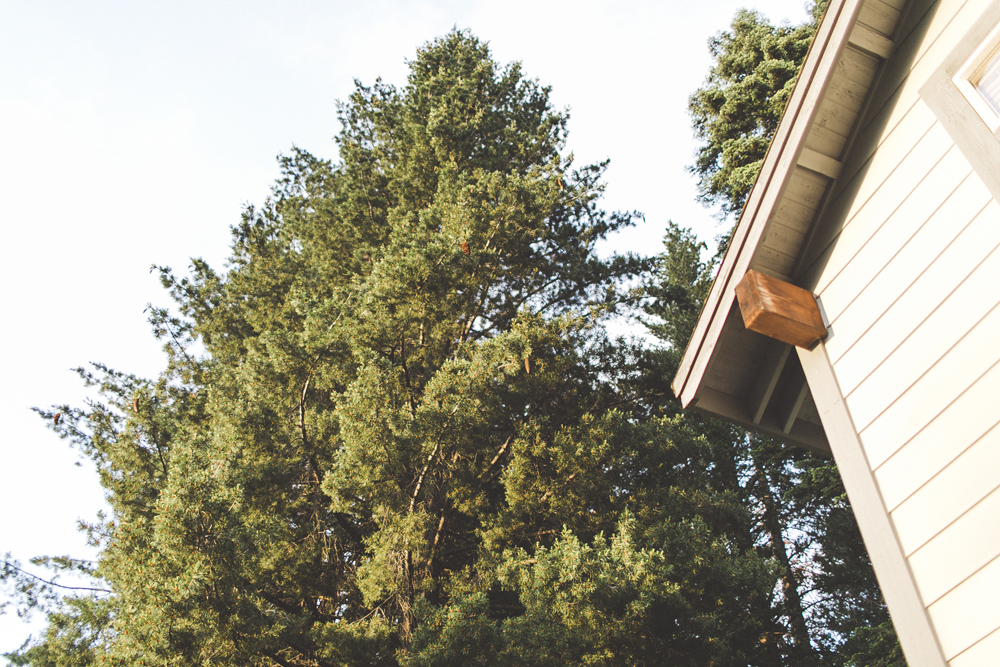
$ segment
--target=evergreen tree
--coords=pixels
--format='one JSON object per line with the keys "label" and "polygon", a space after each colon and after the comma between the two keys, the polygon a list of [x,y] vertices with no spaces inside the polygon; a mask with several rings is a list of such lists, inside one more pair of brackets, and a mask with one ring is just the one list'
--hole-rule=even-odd
{"label": "evergreen tree", "polygon": [[718,206],[723,217],[740,212],[752,187],[795,84],[801,66],[829,0],[818,0],[811,7],[812,21],[798,26],[770,24],[760,12],[740,10],[732,21],[730,30],[720,32],[709,41],[709,49],[714,61],[703,86],[690,96],[689,107],[695,136],[701,143],[690,171],[699,179],[700,197],[704,203]]}
{"label": "evergreen tree", "polygon": [[[747,525],[751,540],[774,558],[779,574],[775,609],[783,626],[788,658],[799,664],[870,665],[904,665],[896,637],[834,463],[731,428],[727,442],[725,431],[715,427],[717,450],[725,452],[725,467],[737,471],[731,484],[756,521]],[[691,171],[698,177],[703,202],[718,205],[724,218],[742,209],[795,83],[800,68],[827,2],[820,0],[811,6],[812,20],[799,26],[773,26],[757,12],[740,11],[728,31],[719,33],[709,42],[714,61],[703,86],[691,96],[689,106],[696,136],[702,143]],[[693,238],[673,229],[667,234],[667,248],[656,305],[649,310],[667,323],[657,333],[678,351],[687,342],[668,324],[684,311],[683,322],[693,322],[697,310],[690,307],[707,293],[706,265],[700,263]],[[720,261],[731,233],[723,233],[715,262]]]}
{"label": "evergreen tree", "polygon": [[551,109],[548,89],[523,76],[519,65],[497,66],[483,42],[457,30],[419,49],[405,86],[360,85],[341,107],[338,163],[295,149],[285,158],[271,200],[247,211],[233,230],[232,253],[225,273],[195,259],[186,278],[159,269],[179,312],[153,308],[151,322],[167,353],[167,368],[157,379],[142,378],[98,365],[79,373],[102,397],[82,407],[39,410],[54,430],[94,460],[112,510],[87,528],[102,554],[91,574],[107,592],[67,599],[50,610],[48,633],[9,658],[30,665],[292,665],[598,664],[779,665],[771,648],[773,563],[730,532],[745,519],[738,497],[712,480],[712,444],[662,400],[668,387],[663,365],[632,344],[607,338],[602,323],[636,303],[627,287],[649,264],[632,256],[597,257],[594,244],[632,221],[634,214],[607,214],[597,206],[605,164],[574,168],[564,153],[566,114]]}
{"label": "evergreen tree", "polygon": [[[692,235],[671,225],[665,253],[653,264],[631,256],[597,257],[594,244],[632,221],[635,214],[607,214],[598,207],[604,163],[575,168],[565,152],[566,115],[550,108],[548,89],[524,77],[519,65],[497,66],[483,43],[457,30],[419,49],[405,86],[360,85],[340,109],[339,161],[331,162],[297,149],[280,160],[281,176],[263,207],[249,207],[233,231],[232,255],[223,273],[196,259],[187,277],[159,269],[179,313],[153,308],[151,322],[167,353],[166,371],[150,380],[96,365],[79,373],[102,397],[82,407],[39,410],[51,427],[95,461],[113,512],[85,528],[102,553],[97,565],[52,562],[94,578],[93,590],[65,598],[8,559],[0,578],[50,618],[46,633],[7,658],[24,665],[574,665],[880,665],[903,664],[833,465],[680,409],[668,388],[715,270]],[[704,196],[728,211],[738,210],[780,112],[814,27],[776,28],[743,13],[713,44],[720,65],[691,105],[705,149],[699,158]],[[602,324],[638,304],[639,294],[625,287],[652,268],[643,300],[651,329],[664,344],[651,349],[607,337]]]}

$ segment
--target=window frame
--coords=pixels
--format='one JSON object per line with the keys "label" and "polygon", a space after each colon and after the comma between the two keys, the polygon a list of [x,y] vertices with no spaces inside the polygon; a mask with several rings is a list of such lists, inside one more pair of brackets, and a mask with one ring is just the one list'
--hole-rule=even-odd
{"label": "window frame", "polygon": [[[979,90],[978,83],[991,61],[1000,56],[1000,25],[997,25],[972,53],[953,78],[953,83],[995,136],[1000,130],[1000,113],[986,98],[984,94]],[[996,104],[1000,107],[1000,99],[996,99]]]}
{"label": "window frame", "polygon": [[[919,91],[919,96],[950,136],[995,199],[1000,200],[1000,115],[993,110],[970,81],[979,66],[1000,47],[1000,2],[990,2],[982,11],[953,49],[943,58],[943,62],[924,82]],[[990,121],[994,116],[998,118],[995,128]]]}

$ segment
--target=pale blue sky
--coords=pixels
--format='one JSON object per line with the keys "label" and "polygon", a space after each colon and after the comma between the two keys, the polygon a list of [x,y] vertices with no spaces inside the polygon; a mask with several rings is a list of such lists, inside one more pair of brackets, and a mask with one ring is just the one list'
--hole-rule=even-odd
{"label": "pale blue sky", "polygon": [[[0,451],[0,549],[24,560],[35,554],[86,554],[83,539],[74,529],[77,518],[91,519],[103,501],[94,474],[28,410],[32,406],[81,402],[85,393],[70,368],[95,360],[138,374],[155,375],[162,361],[142,314],[147,302],[168,303],[149,267],[155,262],[183,270],[190,256],[203,256],[220,269],[227,250],[229,225],[237,221],[243,204],[262,202],[276,173],[275,156],[295,144],[323,157],[335,157],[335,100],[348,96],[354,78],[402,83],[415,47],[458,26],[489,42],[498,61],[521,60],[526,74],[552,86],[555,105],[571,107],[569,145],[580,163],[612,158],[605,207],[644,211],[647,223],[617,240],[615,246],[644,253],[658,252],[664,225],[671,219],[709,238],[719,232],[711,213],[696,203],[694,182],[683,170],[694,154],[685,99],[701,83],[709,63],[707,38],[727,26],[737,8],[751,4],[773,20],[805,20],[804,0],[664,0],[609,3],[584,0],[300,2],[73,2],[1,0],[0,13],[0,218],[5,238],[0,264],[5,324],[0,330],[0,344],[5,352],[0,416],[4,425]],[[0,652],[18,647],[30,630],[14,617],[0,617]]]}

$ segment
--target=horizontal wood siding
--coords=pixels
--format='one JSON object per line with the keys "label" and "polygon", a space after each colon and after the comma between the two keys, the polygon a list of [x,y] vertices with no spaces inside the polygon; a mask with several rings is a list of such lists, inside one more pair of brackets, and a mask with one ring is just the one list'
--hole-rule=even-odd
{"label": "horizontal wood siding", "polygon": [[997,630],[953,658],[950,662],[951,667],[980,667],[987,665],[995,664],[997,656],[1000,656],[1000,630]]}
{"label": "horizontal wood siding", "polygon": [[1000,394],[1000,363],[996,363],[971,386],[937,415],[901,449],[874,470],[887,507],[894,508],[915,492],[974,444],[984,437],[998,437],[989,434],[998,425],[997,398]]}
{"label": "horizontal wood siding", "polygon": [[984,403],[973,401],[974,409],[985,411],[984,417],[964,422],[962,429],[956,429],[956,435],[939,442],[934,452],[925,452],[925,430],[935,435],[939,419],[943,424],[963,415],[962,404],[975,396],[997,389],[992,369],[938,416],[917,436],[876,470],[887,508],[900,516],[913,517],[904,521],[908,524],[917,521],[940,529],[1000,485],[1000,431],[997,427],[998,415]]}
{"label": "horizontal wood siding", "polygon": [[[936,306],[932,301],[917,312],[935,308],[911,333],[900,332],[907,337],[880,361],[849,395],[847,399],[859,429],[865,429],[887,410],[896,397],[918,382],[923,375],[963,339],[967,332],[978,326],[986,318],[995,325],[999,315],[996,301],[988,297],[1000,282],[1000,250],[985,248],[988,254],[981,264],[969,266],[969,276]],[[926,281],[937,279],[949,266],[947,254],[943,253],[937,259],[942,265],[939,272],[937,264],[932,264],[904,295],[918,301],[925,295],[921,293]],[[909,300],[901,297],[892,307],[907,308]],[[892,342],[887,342],[883,345],[871,345],[876,349],[888,347]],[[971,224],[966,232],[977,232],[977,226]],[[891,319],[891,308],[883,319]],[[927,300],[931,300],[933,293],[928,289]],[[989,220],[989,216],[983,215],[978,220]],[[873,327],[875,339],[879,328]],[[844,355],[861,357],[863,349],[856,355]],[[977,257],[969,257],[970,264]],[[863,347],[860,343],[855,349]]]}
{"label": "horizontal wood siding", "polygon": [[825,308],[839,317],[859,295],[858,284],[867,288],[883,269],[889,258],[895,257],[908,242],[933,216],[935,209],[928,210],[926,194],[921,191],[924,185],[938,189],[943,195],[941,202],[953,192],[971,172],[971,168],[958,150],[951,148],[926,174],[874,232],[870,232],[866,237],[846,238],[836,246],[840,255],[845,256],[854,253],[845,263],[839,274],[831,276],[821,290]]}
{"label": "horizontal wood siding", "polygon": [[[913,525],[918,530],[908,531],[910,539],[901,541],[908,552],[911,567],[925,603],[933,604],[1000,555],[1000,532],[997,528],[997,519],[1000,515],[1000,490],[996,490],[915,550],[914,545],[925,539],[930,531],[922,530],[924,526]],[[904,533],[894,512],[893,520],[900,534]]]}
{"label": "horizontal wood siding", "polygon": [[[927,573],[924,577],[930,587],[922,591],[928,602],[936,600],[962,578],[941,589],[933,587],[927,577],[935,575],[934,569],[917,568],[917,561],[923,564],[934,560],[933,554],[943,553],[939,536],[968,517],[980,512],[982,508],[968,514],[972,509],[982,505],[988,497],[1000,488],[1000,431],[995,429],[978,441],[957,459],[891,512],[893,520],[901,535],[905,534],[908,553],[916,552],[913,567]],[[988,555],[979,559],[973,568],[966,571],[964,577],[999,554],[990,547]],[[1000,538],[1000,532],[991,525],[984,530],[988,539]],[[933,540],[937,546],[929,544]]]}
{"label": "horizontal wood siding", "polygon": [[[817,293],[831,328],[825,347],[900,546],[947,659],[956,667],[1000,665],[1000,408],[1000,205],[972,165],[967,146],[956,141],[920,95],[921,88],[944,67],[953,67],[969,30],[1000,19],[998,0],[917,0],[892,37],[901,56],[888,62],[868,103],[860,107],[845,83],[833,99],[845,109],[829,114],[831,132],[856,109],[864,113],[857,136],[850,140],[843,167],[823,210],[821,221],[793,270],[794,278]],[[867,3],[858,19],[878,30],[897,25],[898,15],[881,1]],[[845,64],[840,79],[846,83],[857,66]]]}
{"label": "horizontal wood siding", "polygon": [[[995,559],[946,595],[928,607],[946,657],[950,660],[994,632],[1000,625],[1000,606],[997,602],[996,591],[1000,591],[1000,559]],[[976,667],[991,667],[996,664],[997,655],[993,655],[990,662],[979,663]]]}
{"label": "horizontal wood siding", "polygon": [[[973,176],[963,181],[953,194],[942,202],[935,199],[926,204],[932,215],[919,231],[908,239],[898,239],[903,245],[898,252],[888,257],[884,267],[839,316],[828,315],[834,322],[836,351],[832,354],[844,392],[848,396],[913,333],[1000,242],[1000,233],[986,207],[991,200],[980,182]],[[857,424],[860,431],[869,425],[876,412]]]}
{"label": "horizontal wood siding", "polygon": [[[1000,334],[1000,309],[994,316],[979,324],[938,360],[926,359],[916,350],[912,363],[930,366],[928,370],[869,425],[858,430],[873,467],[877,467],[921,430],[994,364],[1000,354],[1000,347],[996,343]],[[921,286],[929,290],[926,300],[920,299],[920,294],[909,291],[903,295],[914,297],[894,303],[890,318],[883,317],[868,335],[874,338],[902,339],[920,326],[933,306],[940,303],[958,286],[954,283],[964,279],[1000,241],[1000,207],[994,201],[937,260],[921,277]],[[957,274],[954,282],[946,282],[952,274]],[[995,293],[983,298],[997,298]]]}

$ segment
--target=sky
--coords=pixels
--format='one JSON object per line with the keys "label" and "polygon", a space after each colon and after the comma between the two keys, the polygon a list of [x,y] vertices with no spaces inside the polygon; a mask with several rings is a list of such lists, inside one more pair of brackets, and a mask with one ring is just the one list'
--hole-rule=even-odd
{"label": "sky", "polygon": [[[685,169],[696,151],[685,104],[710,67],[708,38],[727,27],[738,8],[752,6],[775,22],[806,20],[805,0],[620,0],[614,3],[589,0],[409,0],[242,2],[209,0],[140,1],[0,0],[0,274],[4,307],[0,338],[4,381],[0,389],[0,551],[23,561],[40,554],[92,557],[76,521],[93,520],[104,500],[94,471],[29,409],[57,404],[80,405],[88,395],[71,369],[92,362],[151,377],[163,367],[163,357],[142,313],[148,304],[168,305],[168,297],[149,268],[156,263],[184,273],[191,257],[202,257],[221,270],[228,254],[229,230],[245,205],[262,203],[278,173],[275,158],[294,145],[326,158],[336,159],[336,101],[348,97],[356,80],[401,85],[417,47],[457,26],[488,42],[498,62],[522,61],[524,74],[552,87],[553,105],[570,110],[568,147],[580,165],[609,158],[605,209],[642,211],[646,222],[612,240],[613,248],[649,255],[659,251],[665,226],[670,219],[709,240],[722,231],[712,212],[696,202],[696,181]],[[0,616],[0,652],[13,650],[41,625]]]}

